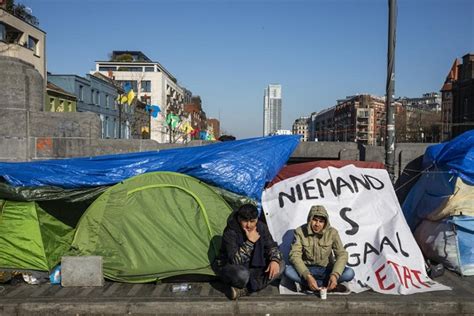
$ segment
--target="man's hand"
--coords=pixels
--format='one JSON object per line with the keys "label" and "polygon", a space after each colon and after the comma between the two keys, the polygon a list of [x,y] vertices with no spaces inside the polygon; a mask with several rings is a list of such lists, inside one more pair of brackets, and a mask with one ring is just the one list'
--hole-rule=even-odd
{"label": "man's hand", "polygon": [[310,273],[306,279],[306,280],[310,289],[310,290],[314,291],[319,290],[316,279],[315,279]]}
{"label": "man's hand", "polygon": [[329,291],[333,290],[337,285],[337,277],[333,274],[332,274],[329,279],[327,290],[328,288],[328,292]]}
{"label": "man's hand", "polygon": [[279,264],[275,261],[271,261],[268,266],[266,270],[264,271],[269,273],[269,279],[273,279],[275,277],[279,274]]}
{"label": "man's hand", "polygon": [[255,228],[251,231],[244,229],[247,239],[253,243],[255,243],[259,240],[260,236],[256,228]]}

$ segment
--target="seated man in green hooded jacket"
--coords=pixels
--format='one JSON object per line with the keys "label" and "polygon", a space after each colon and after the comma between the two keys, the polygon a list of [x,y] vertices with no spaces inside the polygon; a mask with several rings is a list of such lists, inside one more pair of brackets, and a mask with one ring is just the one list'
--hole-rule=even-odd
{"label": "seated man in green hooded jacket", "polygon": [[290,265],[285,268],[285,275],[293,281],[312,291],[317,291],[325,287],[329,291],[345,292],[346,288],[338,283],[350,281],[354,278],[354,270],[346,266],[348,259],[348,254],[343,245],[337,230],[330,226],[328,214],[324,206],[316,205],[311,207],[307,219],[307,223],[297,228],[294,233],[294,238],[289,255]]}

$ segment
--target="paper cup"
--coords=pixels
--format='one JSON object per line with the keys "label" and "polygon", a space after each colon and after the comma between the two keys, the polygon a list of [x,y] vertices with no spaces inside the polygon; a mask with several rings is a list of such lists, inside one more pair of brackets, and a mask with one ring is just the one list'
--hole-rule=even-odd
{"label": "paper cup", "polygon": [[325,288],[321,288],[319,294],[320,292],[320,298],[324,300],[328,299],[327,298],[327,289]]}

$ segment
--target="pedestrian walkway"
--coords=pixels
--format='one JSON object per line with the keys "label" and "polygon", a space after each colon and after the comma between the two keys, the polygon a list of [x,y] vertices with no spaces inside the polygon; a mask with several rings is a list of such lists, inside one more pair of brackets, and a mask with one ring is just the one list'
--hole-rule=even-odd
{"label": "pedestrian walkway", "polygon": [[315,295],[280,295],[277,286],[270,286],[262,291],[235,301],[228,300],[225,296],[225,287],[219,282],[191,282],[191,291],[176,293],[171,292],[172,283],[152,284],[133,284],[106,282],[104,287],[96,288],[90,287],[66,288],[56,285],[45,284],[41,285],[0,285],[0,315],[36,315],[117,314],[222,314],[226,315],[239,314],[289,314],[293,315],[304,314],[344,314],[348,315],[361,314],[417,314],[422,315],[463,314],[474,315],[474,277],[461,277],[451,272],[447,272],[436,280],[453,288],[453,291],[431,292],[406,296],[396,296],[367,292],[342,296],[330,296],[324,301]]}

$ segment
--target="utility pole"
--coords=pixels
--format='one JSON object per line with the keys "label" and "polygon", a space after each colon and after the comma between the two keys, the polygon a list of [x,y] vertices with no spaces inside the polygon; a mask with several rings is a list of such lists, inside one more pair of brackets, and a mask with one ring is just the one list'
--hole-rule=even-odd
{"label": "utility pole", "polygon": [[388,39],[387,73],[386,84],[386,130],[385,155],[385,164],[391,180],[393,184],[395,177],[394,171],[395,161],[395,111],[393,103],[395,80],[395,57],[396,35],[397,2],[396,0],[388,0],[389,8]]}

